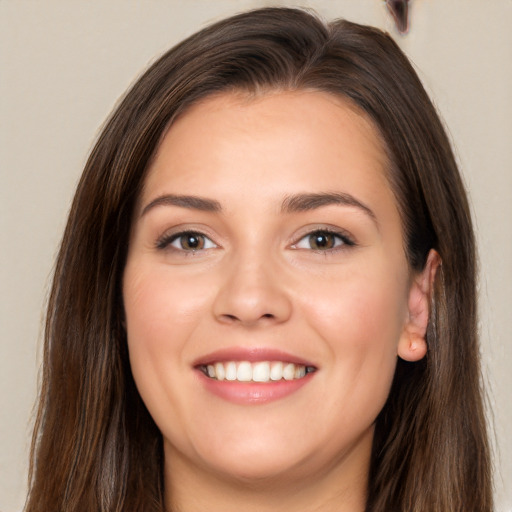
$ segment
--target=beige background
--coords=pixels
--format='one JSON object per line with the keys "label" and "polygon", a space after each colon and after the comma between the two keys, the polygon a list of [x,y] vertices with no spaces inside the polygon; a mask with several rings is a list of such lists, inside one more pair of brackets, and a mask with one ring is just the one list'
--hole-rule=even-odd
{"label": "beige background", "polygon": [[40,352],[39,338],[42,309],[55,253],[75,185],[97,130],[120,94],[155,56],[208,22],[247,8],[266,5],[310,5],[328,18],[343,17],[390,30],[414,63],[448,125],[471,196],[480,246],[481,270],[481,328],[484,360],[494,414],[498,453],[496,457],[498,512],[512,511],[512,402],[510,398],[512,386],[512,313],[512,149],[512,0],[412,0],[412,31],[404,38],[396,33],[382,0],[251,1],[241,0],[0,0],[0,195],[1,278],[0,317],[0,512],[21,511],[24,498],[32,406],[35,395]]}

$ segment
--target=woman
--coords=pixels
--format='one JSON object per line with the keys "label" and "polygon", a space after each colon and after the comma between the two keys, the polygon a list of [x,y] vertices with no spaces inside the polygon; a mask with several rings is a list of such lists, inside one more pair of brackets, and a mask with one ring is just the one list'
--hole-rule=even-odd
{"label": "woman", "polygon": [[137,81],[108,121],[87,163],[74,200],[58,260],[47,315],[43,384],[34,440],[31,488],[26,510],[213,510],[490,511],[492,507],[489,454],[481,394],[476,328],[474,239],[466,196],[445,132],[413,69],[390,37],[377,30],[342,21],[325,25],[309,13],[291,9],[263,9],[224,20],[190,37],[163,56]]}

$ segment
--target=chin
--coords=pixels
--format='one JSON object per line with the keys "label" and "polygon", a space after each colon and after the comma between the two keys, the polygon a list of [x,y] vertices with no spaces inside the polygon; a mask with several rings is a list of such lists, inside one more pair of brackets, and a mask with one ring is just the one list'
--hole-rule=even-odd
{"label": "chin", "polygon": [[288,457],[281,457],[277,456],[273,453],[260,453],[256,456],[250,457],[234,453],[238,456],[216,461],[212,467],[213,471],[220,477],[227,480],[231,480],[244,485],[250,486],[262,484],[268,485],[271,482],[282,483],[286,480],[295,480],[302,473],[301,469],[306,463],[302,460],[292,459]]}
{"label": "chin", "polygon": [[[260,435],[258,439],[248,434],[243,440],[224,437],[215,441],[197,445],[187,454],[187,450],[181,451],[181,456],[188,458],[188,463],[209,473],[224,481],[231,481],[246,485],[267,484],[271,481],[281,482],[294,476],[299,476],[304,468],[308,467],[306,463],[309,458],[306,450],[296,451],[285,439]],[[174,448],[168,444],[165,448],[166,455],[173,459],[177,454]]]}

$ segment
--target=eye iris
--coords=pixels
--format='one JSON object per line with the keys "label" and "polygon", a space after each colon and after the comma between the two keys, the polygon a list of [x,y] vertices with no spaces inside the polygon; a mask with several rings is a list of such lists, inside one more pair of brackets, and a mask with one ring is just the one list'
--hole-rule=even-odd
{"label": "eye iris", "polygon": [[186,234],[181,236],[181,244],[184,250],[201,250],[204,246],[204,237],[200,235],[196,234]]}
{"label": "eye iris", "polygon": [[310,235],[309,239],[311,247],[316,250],[321,250],[330,249],[334,247],[335,243],[335,238],[333,234],[322,232],[318,232]]}

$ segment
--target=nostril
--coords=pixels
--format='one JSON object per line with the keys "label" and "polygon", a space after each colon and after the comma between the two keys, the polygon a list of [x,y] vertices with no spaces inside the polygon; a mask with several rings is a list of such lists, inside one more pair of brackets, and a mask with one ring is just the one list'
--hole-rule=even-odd
{"label": "nostril", "polygon": [[[221,315],[224,320],[230,323],[237,322],[242,322],[246,323],[248,321],[240,318],[237,315],[231,314],[226,313],[226,314]],[[276,318],[274,314],[270,313],[265,313],[267,314],[263,314],[259,317],[260,321],[262,319],[274,319]],[[252,323],[252,321],[249,321],[249,323]],[[257,321],[257,317],[256,319],[254,321]]]}

